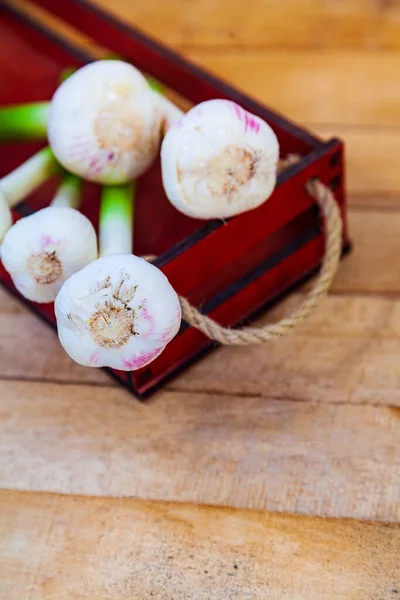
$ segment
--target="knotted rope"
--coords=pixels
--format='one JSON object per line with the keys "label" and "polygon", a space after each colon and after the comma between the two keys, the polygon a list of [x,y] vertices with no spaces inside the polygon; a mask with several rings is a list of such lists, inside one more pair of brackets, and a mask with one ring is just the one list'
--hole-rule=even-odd
{"label": "knotted rope", "polygon": [[[337,270],[341,255],[342,239],[342,220],[337,203],[331,190],[317,179],[308,181],[306,188],[309,194],[315,199],[319,206],[324,220],[325,232],[325,251],[319,275],[312,289],[300,306],[290,317],[283,319],[277,323],[258,328],[249,327],[241,329],[233,329],[224,327],[202,313],[190,304],[187,299],[180,297],[183,319],[192,326],[200,330],[208,337],[224,345],[243,345],[261,343],[286,335],[303,322],[307,317],[313,313],[327,293]],[[288,166],[295,163],[295,156],[289,156],[287,162],[279,167]]]}

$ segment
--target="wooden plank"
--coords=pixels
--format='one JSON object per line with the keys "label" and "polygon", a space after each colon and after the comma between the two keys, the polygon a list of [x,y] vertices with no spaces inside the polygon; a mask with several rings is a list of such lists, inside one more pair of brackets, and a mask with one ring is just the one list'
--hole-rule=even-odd
{"label": "wooden plank", "polygon": [[[369,208],[376,209],[396,209],[400,208],[400,193],[394,192],[385,192],[373,191],[372,193],[364,192],[353,192],[348,199],[351,207],[365,209]],[[387,218],[391,218],[389,214]]]}
{"label": "wooden plank", "polygon": [[281,52],[253,51],[246,52],[229,50],[215,53],[211,47],[204,49],[189,49],[185,51],[186,55],[218,76],[232,83],[293,120],[301,123],[324,124],[336,124],[380,126],[398,126],[400,122],[400,112],[398,108],[398,100],[400,92],[400,82],[397,74],[400,61],[400,53],[396,52],[385,53],[335,52],[324,53],[311,51]]}
{"label": "wooden plank", "polygon": [[134,496],[139,498],[213,504],[274,511],[397,521],[400,517],[400,507],[398,502],[400,459],[397,449],[400,438],[399,409],[368,406],[353,406],[246,397],[184,393],[162,393],[146,406],[135,402],[128,394],[118,389],[86,386],[62,386],[36,383],[0,382],[1,412],[0,484],[2,488],[106,496]]}
{"label": "wooden plank", "polygon": [[348,0],[339,2],[312,0],[283,0],[279,3],[274,0],[237,0],[233,3],[228,0],[204,0],[200,3],[183,0],[171,0],[167,3],[156,0],[149,0],[145,3],[131,0],[116,0],[111,4],[106,0],[94,0],[95,4],[118,15],[133,25],[139,26],[152,35],[164,41],[168,31],[168,44],[181,47],[205,46],[220,50],[233,48],[298,49],[335,49],[354,48],[367,50],[396,49],[400,47],[400,7],[398,2],[385,2],[374,0]]}
{"label": "wooden plank", "polygon": [[350,228],[351,236],[354,241],[354,253],[342,262],[332,287],[332,291],[336,293],[361,293],[396,294],[400,291],[400,271],[395,266],[400,255],[400,214],[397,210],[392,212],[373,210],[367,211],[355,211],[350,213]]}
{"label": "wooden plank", "polygon": [[[296,334],[263,346],[225,347],[193,366],[170,384],[170,389],[184,391],[251,395],[320,403],[338,403],[400,406],[400,370],[398,358],[400,353],[400,303],[392,299],[330,296],[319,310]],[[292,311],[304,299],[299,294],[263,318],[259,323],[275,322]]]}
{"label": "wooden plank", "polygon": [[73,381],[77,383],[82,382],[91,383],[99,385],[116,385],[113,380],[100,370],[81,367],[67,356],[59,343],[56,332],[51,329],[17,300],[10,296],[7,291],[0,288],[0,377],[30,380],[47,380],[67,383]]}
{"label": "wooden plank", "polygon": [[[399,49],[400,25],[399,20],[400,8],[396,3],[371,0],[348,0],[340,2],[321,2],[317,0],[284,0],[278,4],[272,0],[239,0],[233,4],[225,0],[203,0],[201,4],[178,0],[160,4],[157,0],[151,0],[145,3],[129,0],[116,0],[111,4],[106,0],[93,0],[93,3],[165,43],[167,31],[169,45],[183,51],[195,48],[212,48],[214,52],[235,49],[244,50],[315,50],[363,50],[370,53],[374,52]],[[34,14],[41,15],[40,11],[27,0],[3,0]]]}
{"label": "wooden plank", "polygon": [[[339,52],[322,52],[318,50],[300,49],[296,44],[294,50],[275,51],[268,49],[251,48],[246,51],[229,47],[217,51],[209,43],[186,47],[182,50],[186,56],[217,75],[233,83],[266,104],[295,121],[308,124],[313,128],[319,124],[386,126],[400,126],[400,112],[397,107],[400,93],[400,82],[397,76],[400,59],[400,52],[363,52],[348,50],[342,44]],[[165,41],[165,31],[168,30],[168,44],[174,48],[180,48],[171,35],[171,28],[166,25],[171,18],[178,27],[180,17],[185,33],[192,37],[184,20],[191,12],[195,16],[197,27],[204,33],[213,21],[200,18],[199,11],[204,10],[196,4],[190,5],[185,0],[174,0],[175,4],[184,1],[185,9],[175,13],[170,1],[154,11],[151,3],[133,3],[129,0],[129,6],[125,6],[123,0],[118,0],[113,7],[115,12],[128,20],[130,14],[140,26],[147,22],[151,26],[150,31]],[[81,47],[90,49],[100,57],[100,47],[59,20],[55,19],[25,0],[20,0],[12,3],[46,24]],[[294,16],[289,19],[282,3],[275,3],[268,8],[268,13],[275,11],[287,22],[298,25]],[[212,0],[206,0],[207,10],[214,9],[226,18],[227,14],[232,14],[232,2],[224,14],[224,3],[216,3]],[[312,11],[306,13],[305,21],[312,30],[313,11],[318,7],[313,7]],[[332,12],[333,3],[320,4],[322,12]],[[376,26],[376,8],[371,7],[370,22]],[[400,41],[400,6],[396,26]],[[238,14],[243,13],[244,0],[234,6],[239,8]],[[260,25],[259,11],[252,14],[252,18]],[[299,3],[293,1],[293,13],[297,4],[304,11],[304,1]],[[277,36],[284,35],[281,29],[274,27]],[[269,38],[265,33],[265,26],[261,25],[264,40]],[[320,34],[326,40],[326,27]],[[153,16],[146,21],[147,11]],[[264,4],[264,0],[249,0]],[[309,35],[307,39],[316,39]]]}
{"label": "wooden plank", "polygon": [[[205,358],[169,384],[168,389],[177,391],[239,394],[318,402],[400,406],[400,371],[398,358],[400,354],[400,302],[391,298],[346,296],[328,297],[316,314],[296,334],[261,347],[223,348]],[[100,371],[81,367],[72,362],[61,348],[55,335],[33,315],[23,312],[12,314],[1,305],[0,312],[0,377],[9,379],[42,380],[65,383],[89,383],[114,387],[114,382]],[[291,312],[303,297],[296,295],[260,320],[259,324],[276,321]],[[0,306],[6,295],[3,291],[0,295]]]}
{"label": "wooden plank", "polygon": [[3,546],[0,557],[2,580],[0,595],[1,600],[48,600],[52,598],[86,600],[140,600],[153,598],[157,600],[219,600],[223,599],[296,600],[395,599],[400,590],[398,558],[400,527],[393,525],[256,513],[227,509],[127,500],[73,498],[50,495],[0,492],[0,535]]}
{"label": "wooden plank", "polygon": [[353,129],[346,126],[336,125],[329,126],[318,126],[311,129],[323,139],[328,139],[332,137],[339,137],[344,140],[346,148],[347,189],[350,196],[350,205],[382,207],[400,207],[400,174],[397,157],[400,153],[400,130],[391,130],[360,128]]}

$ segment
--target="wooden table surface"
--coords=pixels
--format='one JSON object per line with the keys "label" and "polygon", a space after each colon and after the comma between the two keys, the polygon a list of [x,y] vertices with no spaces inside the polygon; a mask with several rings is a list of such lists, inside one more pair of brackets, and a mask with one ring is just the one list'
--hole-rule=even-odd
{"label": "wooden table surface", "polygon": [[[265,347],[221,349],[195,366],[142,406],[101,373],[78,367],[63,354],[54,335],[6,292],[0,291],[0,583],[0,600],[76,599],[81,600],[223,600],[227,599],[298,600],[394,600],[400,597],[400,68],[400,2],[396,0],[118,0],[96,0],[199,63],[324,137],[334,134],[346,140],[351,233],[356,249],[342,264],[330,295],[316,315],[294,336]],[[301,300],[300,292],[266,317],[274,320]]]}

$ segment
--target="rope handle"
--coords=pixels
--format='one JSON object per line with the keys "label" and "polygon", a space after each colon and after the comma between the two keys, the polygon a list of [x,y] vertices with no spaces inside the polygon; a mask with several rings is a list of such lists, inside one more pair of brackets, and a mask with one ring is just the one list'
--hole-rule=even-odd
{"label": "rope handle", "polygon": [[326,237],[325,250],[320,272],[316,281],[309,294],[297,310],[289,317],[283,319],[277,323],[258,328],[233,329],[224,327],[200,312],[188,302],[186,298],[180,297],[183,319],[192,326],[200,330],[208,337],[224,345],[243,345],[261,343],[286,335],[303,322],[307,317],[313,313],[327,293],[337,270],[341,255],[343,225],[338,205],[332,192],[329,188],[317,179],[312,179],[307,183],[306,188],[309,194],[315,199],[319,206],[324,220]]}

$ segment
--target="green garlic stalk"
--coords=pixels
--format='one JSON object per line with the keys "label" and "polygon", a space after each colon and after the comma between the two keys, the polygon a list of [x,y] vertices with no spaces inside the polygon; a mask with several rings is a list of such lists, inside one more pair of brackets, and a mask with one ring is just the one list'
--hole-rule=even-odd
{"label": "green garlic stalk", "polygon": [[0,108],[0,141],[16,141],[21,140],[25,141],[46,139],[47,135],[47,126],[50,107],[50,102],[40,102],[36,103],[22,104]]}
{"label": "green garlic stalk", "polygon": [[131,254],[133,247],[133,237],[134,197],[135,187],[134,183],[117,186],[107,186],[103,187],[100,211],[100,232],[99,236],[100,256],[105,256],[115,254]]}
{"label": "green garlic stalk", "polygon": [[57,172],[59,167],[50,148],[46,147],[38,152],[6,176],[0,179],[0,243],[5,233],[11,226],[12,222],[11,209],[28,196],[37,188],[45,182]]}

